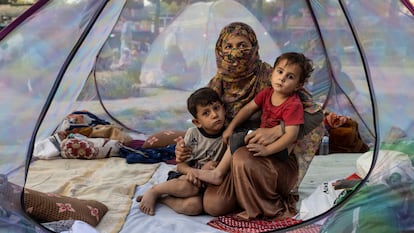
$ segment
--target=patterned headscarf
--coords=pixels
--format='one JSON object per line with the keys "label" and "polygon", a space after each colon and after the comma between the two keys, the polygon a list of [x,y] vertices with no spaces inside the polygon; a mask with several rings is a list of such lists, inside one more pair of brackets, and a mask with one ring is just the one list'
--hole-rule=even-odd
{"label": "patterned headscarf", "polygon": [[[226,116],[228,120],[231,120],[243,106],[253,99],[257,92],[270,84],[269,80],[272,70],[270,65],[261,61],[258,51],[259,49],[257,38],[255,33],[249,25],[239,22],[233,22],[223,28],[216,43],[215,51],[217,67],[217,73],[210,82],[209,86],[218,92],[225,104],[226,110]],[[223,45],[230,37],[240,36],[244,37],[250,41],[252,47],[248,49],[234,49],[229,53],[225,53],[222,49]]]}
{"label": "patterned headscarf", "polygon": [[[224,28],[222,30],[216,43],[215,51],[218,70],[221,74],[226,76],[227,81],[236,81],[233,79],[242,79],[247,77],[251,75],[254,71],[256,66],[260,61],[258,52],[259,48],[255,32],[253,31],[251,27],[246,24],[237,22],[231,24]],[[251,43],[252,47],[250,48],[241,49],[235,48],[230,52],[226,52],[222,51],[222,47],[229,39],[234,37],[243,37]]]}

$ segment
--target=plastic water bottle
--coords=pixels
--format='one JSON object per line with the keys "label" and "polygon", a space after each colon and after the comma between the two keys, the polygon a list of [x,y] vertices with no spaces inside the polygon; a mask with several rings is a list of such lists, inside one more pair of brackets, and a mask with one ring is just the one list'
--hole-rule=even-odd
{"label": "plastic water bottle", "polygon": [[326,136],[323,136],[320,146],[319,150],[319,154],[322,155],[328,155],[329,153],[329,136],[325,135]]}

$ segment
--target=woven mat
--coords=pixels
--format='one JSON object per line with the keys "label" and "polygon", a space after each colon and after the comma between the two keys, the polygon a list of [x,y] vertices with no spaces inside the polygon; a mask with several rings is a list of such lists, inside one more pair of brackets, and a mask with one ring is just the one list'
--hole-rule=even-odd
{"label": "woven mat", "polygon": [[[291,226],[302,222],[302,220],[297,220],[292,218],[288,218],[281,220],[269,220],[271,221],[263,220],[241,220],[235,217],[235,215],[228,215],[215,218],[208,222],[207,224],[220,230],[232,233],[259,233],[273,231]],[[312,226],[306,226],[303,228],[288,232],[318,233],[319,229],[319,226]]]}

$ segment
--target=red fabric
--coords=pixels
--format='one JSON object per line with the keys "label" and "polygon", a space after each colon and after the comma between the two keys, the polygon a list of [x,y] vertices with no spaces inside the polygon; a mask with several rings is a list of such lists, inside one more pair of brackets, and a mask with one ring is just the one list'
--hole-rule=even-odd
{"label": "red fabric", "polygon": [[324,121],[325,125],[326,125],[331,128],[337,128],[345,124],[346,123],[348,118],[344,116],[338,115],[332,112],[325,116]]}
{"label": "red fabric", "polygon": [[359,180],[363,178],[359,177],[356,173],[354,173],[352,174],[347,177],[346,176],[346,180],[355,180],[353,179]]}
{"label": "red fabric", "polygon": [[258,93],[254,100],[257,105],[262,109],[261,123],[260,128],[271,128],[279,124],[279,120],[283,120],[286,126],[291,125],[299,125],[304,123],[303,105],[298,95],[294,94],[281,104],[277,106],[272,105],[271,100],[273,89],[270,87],[265,89]]}
{"label": "red fabric", "polygon": [[135,149],[141,148],[144,145],[145,141],[143,140],[132,140],[130,141],[126,143],[125,142],[125,146]]}
{"label": "red fabric", "polygon": [[227,216],[222,216],[215,218],[207,223],[208,225],[226,232],[235,233],[257,233],[266,232],[279,229],[285,228],[302,222],[302,220],[298,220],[291,218],[287,218],[283,220],[243,220],[239,219],[233,215],[225,215]]}

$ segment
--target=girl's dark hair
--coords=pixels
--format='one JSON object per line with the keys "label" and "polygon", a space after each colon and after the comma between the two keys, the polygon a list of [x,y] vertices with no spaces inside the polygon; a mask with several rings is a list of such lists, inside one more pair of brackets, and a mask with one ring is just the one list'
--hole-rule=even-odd
{"label": "girl's dark hair", "polygon": [[222,105],[222,101],[219,96],[217,92],[212,89],[208,87],[204,87],[195,91],[191,94],[187,100],[187,108],[194,118],[198,117],[197,116],[197,105],[204,106],[205,106],[218,102]]}
{"label": "girl's dark hair", "polygon": [[278,57],[276,59],[273,67],[277,67],[275,66],[281,61],[285,59],[287,60],[287,64],[296,64],[300,67],[302,71],[300,77],[300,81],[301,83],[305,83],[310,76],[314,69],[313,65],[313,61],[305,56],[304,54],[295,52],[286,52],[288,53],[284,53]]}

